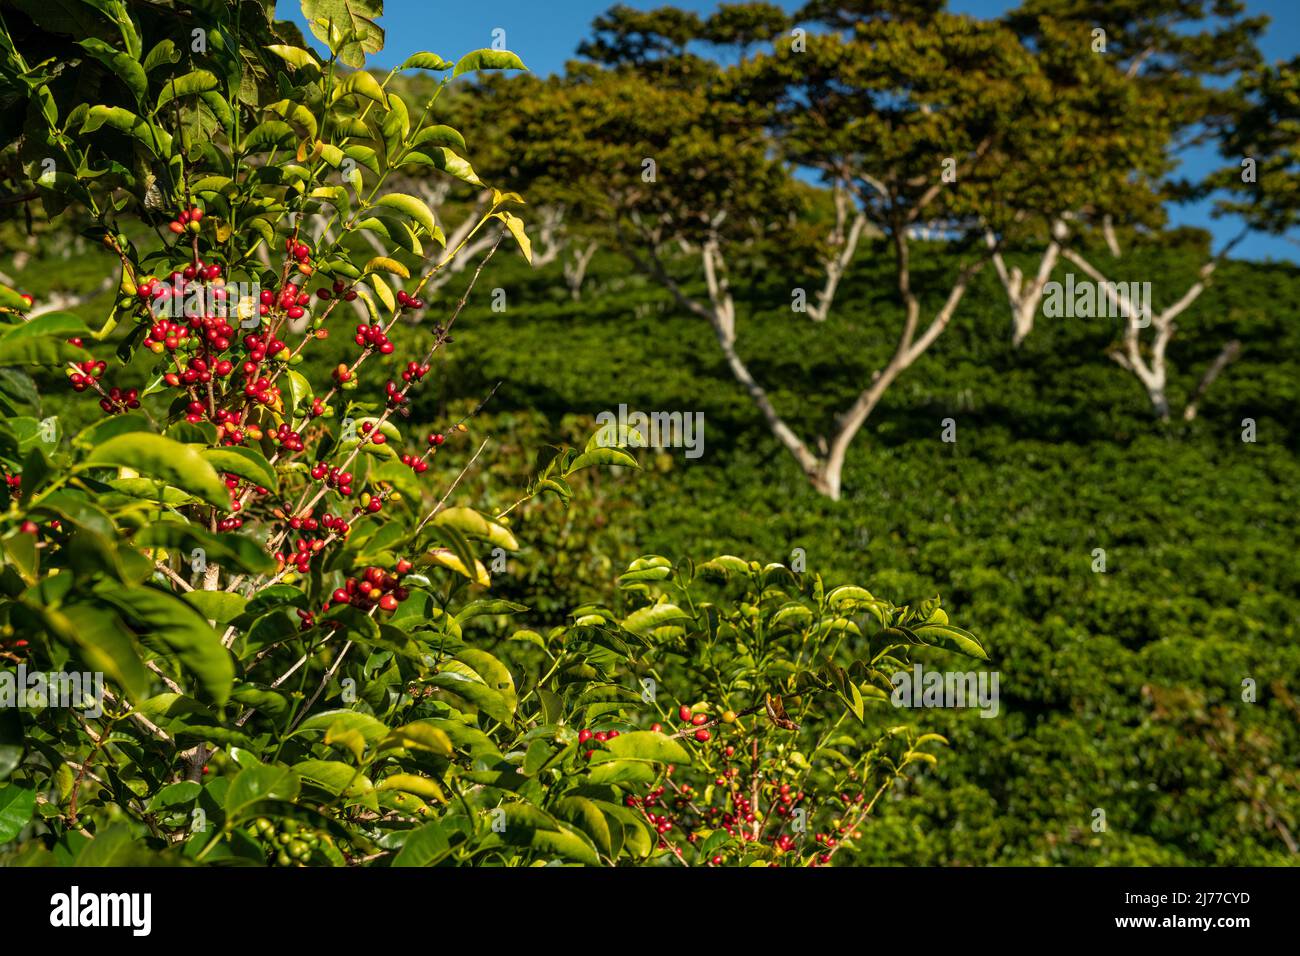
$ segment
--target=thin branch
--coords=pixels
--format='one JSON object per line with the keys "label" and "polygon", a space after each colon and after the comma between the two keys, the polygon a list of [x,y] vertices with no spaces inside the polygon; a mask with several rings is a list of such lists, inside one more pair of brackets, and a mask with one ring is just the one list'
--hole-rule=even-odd
{"label": "thin branch", "polygon": [[450,496],[489,443],[489,439],[484,439],[475,453],[461,470],[442,497],[431,511],[417,526],[415,530],[416,535],[425,527],[427,523],[441,511]]}
{"label": "thin branch", "polygon": [[1208,367],[1194,391],[1184,410],[1183,417],[1185,421],[1189,422],[1195,419],[1198,413],[1199,404],[1210,387],[1227,366],[1238,359],[1242,350],[1240,341],[1234,339],[1227,343],[1218,355]]}
{"label": "thin branch", "polygon": [[[344,646],[317,688],[314,694],[301,710],[288,729],[287,734],[291,734],[303,720],[329,684],[333,679],[353,644],[350,639]],[[375,608],[371,608],[371,615],[373,616]]]}
{"label": "thin branch", "polygon": [[179,586],[184,592],[190,592],[194,590],[193,586],[171,568],[161,561],[155,561],[155,569],[163,574]]}

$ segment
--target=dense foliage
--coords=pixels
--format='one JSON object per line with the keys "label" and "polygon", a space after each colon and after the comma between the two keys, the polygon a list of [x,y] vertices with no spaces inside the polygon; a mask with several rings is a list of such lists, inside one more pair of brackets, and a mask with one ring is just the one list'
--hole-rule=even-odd
{"label": "dense foliage", "polygon": [[[497,398],[506,418],[522,415],[543,391],[541,433],[559,437],[577,426],[572,413],[615,404],[697,409],[705,414],[708,451],[698,462],[664,451],[645,462],[659,473],[602,485],[592,507],[575,505],[573,548],[612,558],[641,551],[750,554],[785,562],[798,547],[831,583],[859,581],[878,594],[942,594],[983,642],[1001,679],[1002,709],[996,720],[936,709],[921,713],[925,726],[953,742],[934,775],[921,776],[885,802],[860,861],[897,864],[1275,864],[1292,862],[1299,815],[1296,772],[1299,575],[1295,560],[1297,417],[1299,272],[1294,265],[1233,263],[1185,322],[1175,349],[1171,394],[1182,399],[1228,333],[1242,338],[1242,357],[1215,386],[1194,424],[1153,424],[1140,388],[1105,357],[1117,329],[1105,320],[1045,320],[1020,351],[1005,348],[1003,303],[992,275],[973,289],[970,312],[917,368],[919,381],[887,398],[878,434],[848,461],[844,502],[830,504],[810,490],[758,420],[739,387],[721,387],[721,361],[692,351],[695,323],[652,284],[629,280],[613,258],[599,262],[577,307],[554,291],[554,277],[512,268],[494,278],[530,311],[530,329],[520,337],[531,359],[492,344],[510,319],[482,310],[466,327],[477,375],[508,380]],[[845,306],[821,334],[790,348],[791,321],[780,282],[749,288],[741,304],[753,318],[749,354],[766,375],[802,396],[800,419],[814,425],[842,400],[822,371],[833,361],[868,369],[883,349],[891,317],[886,267],[873,272],[867,253],[844,290]],[[1181,282],[1194,273],[1204,246],[1126,252],[1131,269]],[[593,534],[604,514],[641,516],[626,543]],[[1257,423],[1257,442],[1242,442],[1244,419]],[[946,418],[956,420],[956,443],[942,441]],[[1106,832],[1093,831],[1095,809],[1105,810]],[[1106,551],[1106,572],[1094,571],[1096,548]],[[586,597],[594,587],[581,579],[568,585]],[[1257,690],[1254,702],[1243,700],[1248,678]],[[643,369],[634,383],[622,370]]]}
{"label": "dense foliage", "polygon": [[[1169,403],[1201,403],[1189,421],[1154,422],[1141,386],[1107,356],[1126,332],[1120,318],[1043,319],[1011,348],[1005,277],[966,268],[979,255],[1033,277],[1059,217],[1071,223],[1068,250],[1116,278],[1152,278],[1162,307],[1204,279],[1206,235],[1158,231],[1168,197],[1212,195],[1257,228],[1283,232],[1295,222],[1295,63],[1260,68],[1251,42],[1261,25],[1227,2],[1215,31],[1195,33],[1204,4],[1182,0],[1111,11],[1104,59],[1088,46],[1093,4],[1034,0],[994,25],[941,13],[942,2],[812,3],[794,19],[768,3],[722,5],[715,14],[611,9],[563,78],[533,79],[512,53],[417,54],[393,72],[363,69],[384,42],[379,0],[304,0],[304,15],[325,56],[262,2],[12,2],[0,20],[0,407],[0,549],[0,679],[23,672],[102,672],[104,713],[34,702],[0,708],[0,857],[4,862],[328,865],[740,864],[1279,864],[1300,853],[1296,512],[1296,267],[1223,261],[1167,343]],[[940,315],[958,274],[965,296],[876,405],[826,499],[774,427],[827,436],[921,316]],[[892,676],[914,667],[998,674],[997,711],[891,707]],[[623,406],[704,414],[703,457],[601,438],[594,415]],[[1226,167],[1201,185],[1168,182],[1170,137],[1217,134]],[[828,261],[836,273],[817,316],[791,310],[792,286],[813,287]],[[1206,392],[1197,380],[1229,339],[1241,355]],[[838,32],[806,37],[812,70],[793,69],[794,22]],[[947,155],[963,158],[951,190],[931,188]],[[260,291],[243,311],[221,303],[244,283]],[[197,289],[206,295],[198,314],[165,310]],[[736,54],[732,69],[702,55],[713,47]],[[1241,155],[1258,159],[1257,180],[1242,179]]]}
{"label": "dense foliage", "polygon": [[[580,475],[599,468],[636,469],[630,434],[547,452],[520,490],[478,511],[452,497],[485,450],[464,441],[496,389],[412,439],[406,425],[426,378],[455,379],[453,327],[487,262],[507,236],[531,259],[519,195],[486,187],[466,159],[462,132],[434,121],[441,89],[464,73],[523,67],[511,52],[481,49],[454,62],[415,53],[405,66],[446,75],[423,104],[409,104],[361,65],[384,39],[364,4],[303,3],[327,58],[309,51],[259,3],[136,6],[108,0],[88,4],[76,22],[28,5],[0,25],[3,95],[27,106],[15,147],[47,215],[78,221],[118,280],[109,318],[91,325],[74,312],[41,309],[34,294],[0,285],[0,364],[6,365],[0,459],[5,473],[0,602],[6,700],[0,715],[0,838],[8,862],[83,865],[164,862],[324,865],[530,864],[535,862],[823,865],[863,838],[862,824],[894,782],[935,761],[941,738],[872,713],[917,648],[985,658],[976,637],[950,623],[937,598],[902,607],[849,583],[829,589],[800,562],[760,564],[725,555],[702,564],[641,556],[618,577],[619,599],[573,607],[558,623],[506,623],[529,609],[492,591],[516,551],[515,517],[575,498]],[[476,227],[450,242],[421,198],[380,187],[408,166],[438,171],[489,193]],[[424,328],[424,287],[485,228],[496,235],[454,305]],[[323,347],[356,303],[365,312],[337,362]],[[65,419],[44,407],[61,385]],[[313,237],[304,224],[323,211],[328,225]],[[33,691],[26,674],[60,675]]]}

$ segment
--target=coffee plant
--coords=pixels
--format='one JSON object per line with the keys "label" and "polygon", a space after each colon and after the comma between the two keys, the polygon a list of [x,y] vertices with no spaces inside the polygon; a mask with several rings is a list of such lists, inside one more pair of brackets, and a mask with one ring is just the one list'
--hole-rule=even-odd
{"label": "coffee plant", "polygon": [[[520,195],[486,187],[472,169],[462,133],[437,121],[439,94],[459,75],[524,66],[512,53],[481,49],[454,62],[420,52],[402,66],[443,76],[426,103],[407,103],[363,64],[383,43],[378,1],[302,4],[329,56],[318,56],[264,3],[86,1],[65,18],[25,3],[0,18],[0,94],[16,155],[48,220],[73,222],[104,249],[118,288],[110,315],[96,329],[71,312],[34,312],[33,296],[0,286],[0,468],[0,642],[5,674],[101,675],[97,706],[33,693],[0,709],[0,851],[10,861],[91,865],[157,861],[288,866],[576,863],[823,864],[868,835],[865,822],[880,796],[943,741],[875,715],[913,647],[928,645],[982,658],[981,646],[931,602],[900,608],[855,586],[826,590],[818,576],[724,556],[702,565],[644,556],[619,577],[620,607],[581,606],[559,626],[527,628],[527,607],[491,593],[499,558],[520,548],[511,520],[521,505],[580,494],[573,477],[593,467],[636,468],[627,447],[554,448],[526,488],[480,510],[455,502],[458,485],[487,447],[469,436],[490,398],[424,435],[403,429],[413,393],[429,384],[485,263],[507,238],[530,257]],[[477,226],[452,249],[426,203],[384,185],[416,167],[491,191]],[[445,312],[424,298],[428,282],[484,230],[496,238]],[[99,407],[89,426],[70,429],[42,410],[42,396],[56,389]],[[310,380],[307,358],[330,354],[329,374]]]}

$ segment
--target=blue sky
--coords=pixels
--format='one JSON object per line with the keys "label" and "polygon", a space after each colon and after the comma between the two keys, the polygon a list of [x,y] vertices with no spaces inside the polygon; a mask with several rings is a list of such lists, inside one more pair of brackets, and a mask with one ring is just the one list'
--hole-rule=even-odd
{"label": "blue sky", "polygon": [[[591,21],[617,0],[482,0],[472,3],[443,4],[433,0],[386,0],[381,24],[387,31],[386,48],[370,61],[377,67],[394,67],[412,52],[426,49],[452,60],[467,51],[492,45],[495,30],[505,30],[505,45],[519,55],[534,73],[558,72],[590,31]],[[1300,47],[1300,5],[1294,0],[1245,0],[1250,14],[1266,14],[1273,20],[1261,44],[1265,57],[1271,61],[1293,57]],[[1300,237],[1283,238],[1252,234],[1237,248],[1235,256],[1254,259],[1275,258],[1300,262]],[[1171,208],[1172,224],[1209,227],[1220,245],[1240,230],[1239,221],[1210,219],[1208,203]],[[995,17],[1016,4],[1000,0],[949,0],[949,10],[981,17]],[[1221,164],[1212,147],[1185,154],[1183,172],[1194,178]],[[303,23],[298,0],[278,0],[277,14]],[[717,7],[715,0],[677,0],[671,5],[706,13]],[[630,6],[648,10],[672,0],[623,0]],[[789,9],[800,7],[802,2],[776,0]]]}

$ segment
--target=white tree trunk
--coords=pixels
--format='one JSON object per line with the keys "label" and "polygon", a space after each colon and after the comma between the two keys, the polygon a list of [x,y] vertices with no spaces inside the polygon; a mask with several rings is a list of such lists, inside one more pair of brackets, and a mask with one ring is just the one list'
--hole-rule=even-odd
{"label": "white tree trunk", "polygon": [[664,266],[656,250],[651,246],[647,259],[629,251],[634,263],[668,290],[682,307],[708,321],[714,331],[732,376],[743,386],[763,416],[773,434],[791,454],[810,478],[815,478],[820,462],[777,412],[765,390],[748,369],[735,348],[735,307],[726,282],[720,249],[716,241],[709,241],[700,250],[710,297],[707,304],[688,296]]}
{"label": "white tree trunk", "polygon": [[948,326],[968,288],[970,282],[983,266],[986,260],[979,260],[961,270],[944,304],[918,338],[915,334],[919,324],[919,303],[910,289],[910,274],[905,236],[896,239],[900,261],[899,284],[907,313],[904,328],[893,356],[884,368],[874,373],[871,384],[859,394],[852,406],[839,416],[827,453],[813,482],[818,491],[837,501],[841,493],[842,471],[849,446],[894,381],[922,355]]}
{"label": "white tree trunk", "polygon": [[836,224],[831,236],[831,247],[834,253],[824,264],[826,280],[817,295],[817,301],[808,306],[808,314],[814,322],[824,322],[828,316],[836,295],[839,284],[851,263],[868,222],[864,212],[854,206],[853,199],[848,191],[837,183],[834,189]]}
{"label": "white tree trunk", "polygon": [[1024,286],[1024,276],[1019,268],[1008,269],[1000,251],[997,247],[997,239],[990,230],[985,233],[986,244],[992,252],[992,259],[999,278],[1007,294],[1012,316],[1012,345],[1018,348],[1032,331],[1045,289],[1061,253],[1063,242],[1069,233],[1065,224],[1058,219],[1052,222],[1052,237],[1045,251],[1034,279],[1028,286]]}
{"label": "white tree trunk", "polygon": [[563,229],[565,210],[563,206],[545,206],[538,209],[536,220],[537,224],[536,234],[533,238],[533,268],[540,268],[558,259],[569,243]]}
{"label": "white tree trunk", "polygon": [[[1201,266],[1195,281],[1176,302],[1158,312],[1150,311],[1149,317],[1142,315],[1127,296],[1119,294],[1114,284],[1107,281],[1104,275],[1075,250],[1065,250],[1064,255],[1104,289],[1109,299],[1125,320],[1125,331],[1120,349],[1111,353],[1111,358],[1118,364],[1135,375],[1146,391],[1154,412],[1161,421],[1168,421],[1170,409],[1166,393],[1167,377],[1167,348],[1176,331],[1175,319],[1194,303],[1208,286],[1218,265],[1247,234],[1244,229],[1218,254]],[[1142,348],[1141,331],[1148,326],[1154,330],[1153,339],[1145,355]]]}
{"label": "white tree trunk", "polygon": [[569,290],[571,298],[575,301],[579,301],[581,297],[581,291],[589,265],[598,248],[598,243],[591,241],[584,247],[575,247],[572,254],[565,262],[563,267],[566,284]]}
{"label": "white tree trunk", "polygon": [[1109,251],[1113,258],[1117,259],[1121,257],[1122,253],[1114,227],[1113,217],[1109,214],[1105,214],[1103,218],[1102,227],[1103,236]]}
{"label": "white tree trunk", "polygon": [[764,418],[772,434],[795,459],[817,492],[838,501],[842,493],[842,472],[849,446],[891,384],[931,346],[950,322],[970,283],[988,259],[981,259],[962,269],[943,306],[918,337],[920,304],[911,290],[909,256],[906,237],[900,234],[895,237],[898,259],[899,290],[904,302],[907,317],[893,356],[845,412],[838,416],[832,436],[818,442],[824,453],[814,453],[779,414],[762,385],[756,380],[736,350],[736,311],[726,278],[723,254],[716,238],[703,243],[700,252],[709,299],[707,304],[688,296],[668,272],[652,245],[648,260],[630,252],[635,263],[665,287],[684,308],[710,322],[731,374],[744,388]]}
{"label": "white tree trunk", "polygon": [[[427,292],[431,293],[443,287],[456,275],[465,269],[468,264],[474,261],[493,244],[495,238],[490,231],[485,230],[480,236],[467,244],[461,253],[444,262],[433,274],[425,286]],[[451,234],[447,236],[445,248],[449,254],[467,240],[486,212],[491,201],[491,192],[485,191],[479,194],[476,204]]]}

